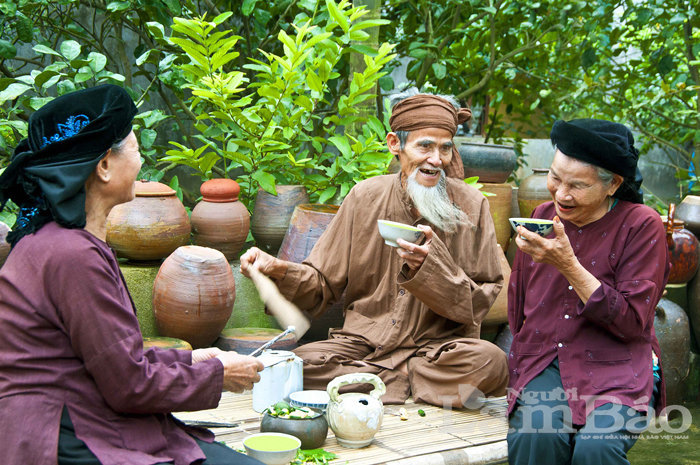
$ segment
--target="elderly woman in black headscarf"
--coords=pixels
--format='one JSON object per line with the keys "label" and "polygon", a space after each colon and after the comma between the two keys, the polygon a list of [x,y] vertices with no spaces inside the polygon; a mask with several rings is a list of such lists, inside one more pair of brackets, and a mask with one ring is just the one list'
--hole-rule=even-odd
{"label": "elderly woman in black headscarf", "polygon": [[130,126],[137,110],[128,94],[118,86],[104,85],[58,97],[30,116],[28,137],[20,143],[10,163],[0,177],[0,206],[11,199],[21,210],[9,238],[13,248],[0,273],[0,407],[0,448],[4,463],[42,465],[65,464],[189,464],[260,463],[213,441],[209,431],[186,427],[169,414],[174,411],[216,408],[223,389],[238,391],[252,387],[263,365],[255,358],[209,349],[190,351],[144,349],[135,310],[113,251],[106,245],[106,219],[111,208],[134,198],[134,184],[141,165],[137,140]]}
{"label": "elderly woman in black headscarf", "polygon": [[664,229],[659,215],[643,204],[639,190],[642,178],[637,168],[638,155],[631,132],[624,125],[597,119],[580,119],[567,122],[557,120],[550,134],[556,152],[546,181],[553,201],[538,206],[532,217],[554,220],[553,233],[544,238],[519,226],[516,241],[518,247],[509,284],[508,315],[513,341],[509,356],[510,385],[509,394],[510,431],[508,437],[510,464],[628,464],[626,454],[647,422],[650,409],[664,407],[665,397],[656,356],[660,351],[653,327],[655,308],[662,294],[670,269]]}

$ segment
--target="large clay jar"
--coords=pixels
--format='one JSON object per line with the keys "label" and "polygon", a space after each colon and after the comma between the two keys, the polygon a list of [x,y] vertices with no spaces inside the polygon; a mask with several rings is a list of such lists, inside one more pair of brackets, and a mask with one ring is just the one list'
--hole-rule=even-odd
{"label": "large clay jar", "polygon": [[518,204],[521,217],[531,217],[532,213],[537,206],[548,201],[552,200],[550,193],[547,188],[547,176],[550,169],[542,169],[534,168],[532,174],[521,181],[518,192]]}
{"label": "large clay jar", "polygon": [[270,194],[262,189],[259,189],[256,199],[250,228],[258,246],[263,250],[273,255],[279,250],[289,225],[291,217],[297,205],[308,203],[309,197],[305,187],[298,185],[276,185],[277,196]]}
{"label": "large clay jar", "polygon": [[661,217],[666,229],[671,267],[670,274],[668,280],[668,284],[679,284],[686,283],[692,279],[698,269],[699,257],[699,248],[698,239],[688,230],[684,228],[684,223],[674,218],[675,214],[675,204],[669,205],[669,213],[668,217]]}
{"label": "large clay jar", "polygon": [[2,266],[7,258],[10,252],[11,248],[10,244],[6,240],[7,235],[10,231],[10,228],[4,223],[0,221],[0,267]]}
{"label": "large clay jar", "polygon": [[508,249],[512,229],[509,222],[511,216],[512,200],[512,186],[507,183],[502,183],[498,184],[492,183],[484,183],[481,190],[495,195],[486,196],[489,205],[489,209],[493,220],[498,243],[504,252]]}
{"label": "large clay jar", "polygon": [[686,228],[693,233],[696,237],[700,237],[700,196],[691,195],[687,195],[677,207],[676,210],[676,218],[684,222]]}
{"label": "large clay jar", "polygon": [[511,273],[511,268],[505,254],[499,251],[499,260],[503,275],[503,285],[499,294],[482,322],[482,327],[486,328],[491,327],[505,323],[508,321],[507,312],[507,305],[508,285]]}
{"label": "large clay jar", "polygon": [[657,306],[654,322],[654,328],[660,347],[661,354],[657,354],[660,358],[666,386],[667,396],[667,403],[671,405],[681,403],[686,391],[685,381],[688,375],[690,366],[690,332],[688,318],[681,307],[666,298],[662,298]]}
{"label": "large clay jar", "polygon": [[195,348],[208,347],[215,341],[225,326],[231,314],[235,298],[235,283],[232,270],[224,255],[217,250],[198,246],[184,246],[178,248],[163,262],[154,281],[153,294],[153,308],[157,331],[162,336],[173,337],[185,340]]}
{"label": "large clay jar", "polygon": [[[296,207],[292,216],[288,229],[281,246],[277,257],[283,260],[300,263],[307,257],[322,234],[335,216],[339,208],[335,205],[315,204],[301,204]],[[328,338],[329,329],[343,326],[343,315],[344,299],[342,298],[331,306],[318,318],[313,320],[309,329],[304,336],[304,341],[313,341],[324,340]]]}
{"label": "large clay jar", "polygon": [[137,261],[159,260],[166,257],[179,247],[189,243],[191,230],[189,217],[182,203],[178,198],[174,190],[162,183],[147,181],[135,181],[135,198],[130,202],[118,205],[113,208],[107,218],[107,242],[116,252],[118,256]]}
{"label": "large clay jar", "polygon": [[463,142],[458,145],[458,150],[464,166],[465,178],[474,176],[478,176],[480,182],[495,183],[504,183],[515,168],[516,166],[516,155],[513,147],[509,146],[467,142]]}
{"label": "large clay jar", "polygon": [[[334,433],[338,442],[342,446],[350,448],[360,448],[369,445],[382,424],[383,416],[383,405],[380,397],[386,392],[386,387],[380,378],[374,374],[364,373],[351,373],[334,378],[326,387],[330,398],[326,414],[330,427]],[[357,393],[352,392],[339,395],[339,389],[344,386],[358,383],[371,383],[375,388],[369,394]]]}
{"label": "large clay jar", "polygon": [[236,181],[229,179],[212,179],[203,183],[200,188],[202,199],[192,210],[191,220],[194,244],[219,250],[230,260],[235,260],[244,246],[250,227],[250,215],[246,207],[238,200],[240,188]]}
{"label": "large clay jar", "polygon": [[688,283],[687,288],[688,289],[687,300],[688,300],[686,310],[689,320],[691,330],[695,337],[695,342],[698,347],[700,347],[700,274],[696,273],[695,277]]}

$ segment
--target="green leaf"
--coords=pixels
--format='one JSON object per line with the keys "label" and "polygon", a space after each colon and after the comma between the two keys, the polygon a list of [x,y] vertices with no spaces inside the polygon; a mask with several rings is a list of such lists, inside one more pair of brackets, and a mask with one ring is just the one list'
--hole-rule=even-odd
{"label": "green leaf", "polygon": [[351,158],[353,153],[348,139],[346,136],[336,136],[329,137],[329,141],[340,151],[343,156],[347,158]]}
{"label": "green leaf", "polygon": [[446,66],[442,63],[433,63],[432,65],[432,69],[434,74],[437,79],[441,80],[445,78],[446,74]]}
{"label": "green leaf", "polygon": [[51,70],[44,70],[36,76],[34,82],[36,86],[42,87],[45,82],[50,78],[59,74],[58,72]]}
{"label": "green leaf", "polygon": [[268,173],[263,170],[258,170],[252,173],[252,178],[257,181],[264,190],[274,195],[278,195],[275,188],[275,177]]}
{"label": "green leaf", "polygon": [[15,99],[31,88],[31,86],[21,83],[12,83],[0,93],[0,105],[6,101]]}
{"label": "green leaf", "polygon": [[97,73],[101,71],[105,68],[107,61],[106,57],[102,54],[97,52],[90,52],[88,55],[88,60],[90,60],[89,65],[93,72]]}
{"label": "green leaf", "polygon": [[243,3],[241,8],[241,12],[242,12],[244,16],[250,16],[250,15],[253,11],[258,0],[243,0]]}
{"label": "green leaf", "polygon": [[106,7],[108,11],[116,12],[117,11],[122,11],[127,9],[131,7],[131,6],[130,2],[126,1],[117,1],[113,2],[110,2]]}
{"label": "green leaf", "polygon": [[78,57],[81,50],[81,46],[76,41],[72,40],[65,40],[60,46],[60,50],[62,55],[70,61]]}
{"label": "green leaf", "polygon": [[32,97],[31,99],[30,97],[29,105],[32,109],[37,110],[39,109],[52,100],[53,100],[53,97]]}
{"label": "green leaf", "polygon": [[333,0],[326,0],[326,5],[329,12],[334,21],[338,24],[345,33],[347,33],[349,29],[349,24],[347,19],[342,11],[341,11]]}
{"label": "green leaf", "polygon": [[150,149],[157,136],[157,132],[154,130],[145,128],[140,131],[140,144],[143,149]]}
{"label": "green leaf", "polygon": [[335,195],[337,191],[337,187],[335,186],[330,186],[323,190],[319,196],[319,203],[324,203]]}
{"label": "green leaf", "polygon": [[49,54],[57,56],[61,56],[60,53],[59,53],[48,47],[41,44],[36,44],[38,45],[33,46],[33,50],[37,52],[38,53],[45,54]]}
{"label": "green leaf", "polygon": [[159,39],[164,39],[165,33],[164,26],[160,23],[152,21],[146,23],[147,29],[154,38]]}
{"label": "green leaf", "polygon": [[0,42],[0,58],[11,59],[15,57],[17,52],[15,46],[10,42],[6,40],[2,39]]}

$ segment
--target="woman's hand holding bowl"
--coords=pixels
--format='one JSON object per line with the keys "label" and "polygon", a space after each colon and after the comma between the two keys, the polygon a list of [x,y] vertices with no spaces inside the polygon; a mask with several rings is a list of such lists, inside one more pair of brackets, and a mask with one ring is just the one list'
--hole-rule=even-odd
{"label": "woman's hand holding bowl", "polygon": [[563,271],[575,266],[578,262],[570,243],[563,224],[557,215],[555,216],[553,226],[555,237],[551,239],[547,239],[542,237],[536,233],[528,230],[522,226],[518,226],[516,238],[516,244],[521,251],[530,255],[535,262],[549,264],[555,266],[558,270]]}

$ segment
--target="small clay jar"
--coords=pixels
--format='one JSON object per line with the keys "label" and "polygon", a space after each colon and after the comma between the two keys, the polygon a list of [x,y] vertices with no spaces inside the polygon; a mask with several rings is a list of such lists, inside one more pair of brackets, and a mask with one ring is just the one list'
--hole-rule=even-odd
{"label": "small clay jar", "polygon": [[217,250],[198,246],[183,246],[175,250],[162,264],[155,279],[153,289],[153,306],[156,328],[160,336],[172,337],[184,340],[191,344],[193,348],[210,347],[218,337],[231,315],[235,298],[235,282],[232,270],[224,255]]}
{"label": "small clay jar", "polygon": [[671,265],[671,269],[668,280],[668,284],[681,284],[686,283],[691,280],[697,271],[699,263],[699,245],[698,240],[693,233],[683,227],[685,223],[675,218],[675,204],[669,205],[669,214],[667,218],[661,217],[666,228],[667,238],[667,244],[669,248],[669,254]]}
{"label": "small clay jar", "polygon": [[114,249],[118,256],[136,261],[146,261],[159,260],[166,257],[179,247],[188,244],[190,239],[190,221],[186,210],[173,189],[162,183],[149,181],[135,181],[135,197],[132,201],[115,206],[107,217],[107,243]]}
{"label": "small clay jar", "polygon": [[271,254],[276,255],[282,243],[290,223],[291,218],[296,206],[310,202],[306,187],[299,185],[276,185],[277,196],[260,189],[257,194],[251,222],[251,231],[259,248]]}
{"label": "small clay jar", "polygon": [[213,248],[222,252],[229,261],[237,258],[245,243],[250,227],[250,215],[246,207],[238,200],[240,188],[236,181],[229,179],[214,179],[204,182],[200,188],[203,199],[192,210],[191,221],[194,245]]}
{"label": "small clay jar", "polygon": [[535,168],[531,175],[521,181],[518,191],[518,204],[521,217],[531,217],[532,213],[537,206],[548,201],[552,200],[551,194],[547,188],[547,178],[549,169],[543,169]]}

